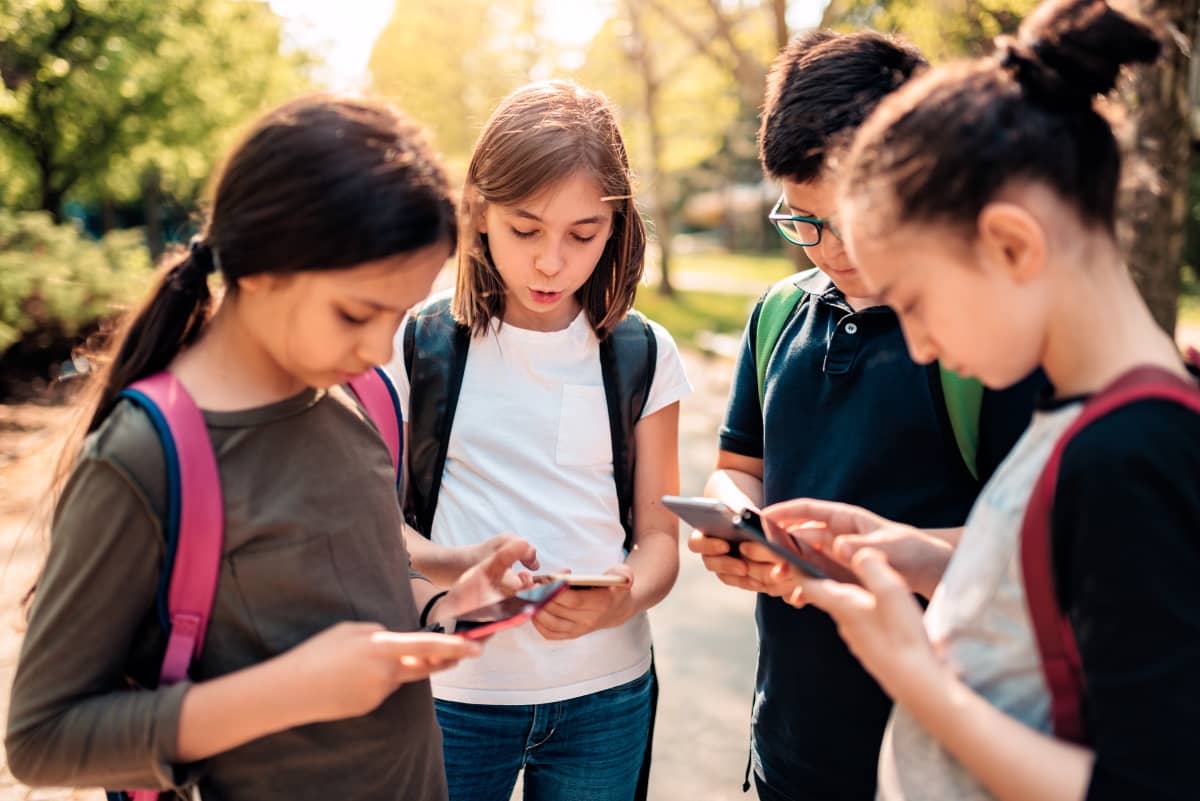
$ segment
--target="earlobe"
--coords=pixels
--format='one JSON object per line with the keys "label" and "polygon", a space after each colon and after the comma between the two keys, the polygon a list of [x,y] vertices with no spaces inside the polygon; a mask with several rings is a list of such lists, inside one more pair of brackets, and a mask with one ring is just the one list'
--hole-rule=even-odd
{"label": "earlobe", "polygon": [[1047,254],[1047,239],[1040,222],[1025,208],[1017,204],[1005,202],[993,202],[984,207],[977,220],[977,244],[983,264],[1003,271],[1016,283],[1025,283],[1040,275],[1044,267]]}
{"label": "earlobe", "polygon": [[240,277],[236,279],[237,286],[239,291],[253,293],[259,292],[269,288],[272,276],[268,273],[258,273]]}

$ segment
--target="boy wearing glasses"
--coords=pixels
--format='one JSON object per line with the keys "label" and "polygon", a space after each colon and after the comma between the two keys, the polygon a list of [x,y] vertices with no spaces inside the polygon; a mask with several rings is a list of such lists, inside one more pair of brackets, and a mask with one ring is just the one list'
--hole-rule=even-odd
{"label": "boy wearing glasses", "polygon": [[[1032,377],[1006,392],[990,392],[943,372],[938,365],[917,365],[909,356],[896,314],[873,297],[846,254],[836,226],[832,153],[851,136],[879,101],[925,65],[913,47],[870,31],[844,35],[819,30],[798,36],[778,55],[769,76],[758,144],[765,173],[783,184],[783,195],[769,217],[786,241],[804,248],[816,267],[777,285],[755,306],[743,338],[715,470],[705,492],[736,509],[807,497],[848,502],[923,528],[960,528],[982,484],[1029,423],[1039,378]],[[695,532],[688,545],[724,583],[759,593],[756,611],[759,651],[752,725],[752,765],[761,801],[868,801],[874,798],[877,756],[891,702],[841,641],[830,617],[815,608],[794,609],[777,596],[792,586],[772,579],[769,551],[745,544],[734,555],[723,541]],[[950,379],[966,390],[966,431],[957,430],[948,407]],[[947,560],[955,540],[950,530],[944,550]],[[777,333],[762,337],[759,322]]]}

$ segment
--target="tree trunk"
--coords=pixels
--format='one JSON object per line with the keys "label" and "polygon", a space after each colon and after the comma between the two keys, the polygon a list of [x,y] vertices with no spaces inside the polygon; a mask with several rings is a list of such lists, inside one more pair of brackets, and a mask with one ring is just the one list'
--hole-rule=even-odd
{"label": "tree trunk", "polygon": [[790,39],[790,34],[786,18],[787,8],[787,0],[773,0],[772,4],[774,20],[774,26],[777,50],[782,50],[788,43]]}
{"label": "tree trunk", "polygon": [[101,233],[106,234],[116,228],[116,209],[112,198],[106,195],[102,200],[101,217]]}
{"label": "tree trunk", "polygon": [[1164,20],[1170,27],[1163,54],[1158,63],[1138,67],[1121,88],[1130,110],[1127,172],[1136,179],[1122,192],[1119,231],[1132,274],[1159,325],[1172,334],[1176,324],[1191,157],[1191,106],[1189,92],[1189,67],[1195,39],[1200,0],[1138,0],[1137,7],[1146,18]]}
{"label": "tree trunk", "polygon": [[647,177],[652,188],[651,194],[653,206],[654,226],[660,257],[660,278],[657,288],[658,294],[669,297],[675,293],[671,280],[671,238],[673,234],[670,216],[671,212],[670,201],[661,167],[663,147],[659,101],[660,81],[655,73],[652,55],[646,41],[638,4],[633,0],[626,0],[626,8],[630,21],[631,46],[629,52],[639,71],[643,86],[643,110],[647,119],[649,142],[649,173]]}
{"label": "tree trunk", "polygon": [[145,237],[152,263],[156,264],[164,253],[165,245],[163,229],[161,175],[156,165],[150,165],[143,173],[141,183],[145,224]]}

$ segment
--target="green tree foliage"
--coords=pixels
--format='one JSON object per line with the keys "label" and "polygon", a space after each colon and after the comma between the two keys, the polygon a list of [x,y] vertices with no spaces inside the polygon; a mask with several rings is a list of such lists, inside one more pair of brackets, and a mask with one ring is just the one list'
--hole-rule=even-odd
{"label": "green tree foliage", "polygon": [[114,308],[130,303],[142,290],[149,278],[150,261],[139,230],[114,231],[98,242],[84,237],[71,225],[55,225],[49,214],[42,212],[18,213],[0,211],[0,355],[24,337],[41,334],[72,337],[110,315]]}
{"label": "green tree foliage", "polygon": [[3,200],[7,205],[45,210],[58,218],[65,198],[129,200],[141,196],[149,176],[160,190],[191,201],[233,127],[258,110],[306,87],[306,54],[281,52],[280,21],[263,2],[218,0],[0,0],[0,177],[6,178]]}
{"label": "green tree foliage", "polygon": [[990,51],[992,41],[997,35],[1015,32],[1022,18],[1037,5],[1038,0],[892,0],[832,0],[826,9],[823,20],[824,26],[847,31],[868,28],[901,34],[919,48],[933,62],[958,57],[981,54]]}
{"label": "green tree foliage", "polygon": [[438,147],[453,160],[466,161],[480,129],[499,100],[516,87],[536,77],[552,77],[553,47],[540,36],[538,7],[534,0],[502,3],[485,0],[428,0],[418,3],[398,1],[391,21],[376,40],[369,62],[372,91],[395,100],[398,105],[432,130]]}

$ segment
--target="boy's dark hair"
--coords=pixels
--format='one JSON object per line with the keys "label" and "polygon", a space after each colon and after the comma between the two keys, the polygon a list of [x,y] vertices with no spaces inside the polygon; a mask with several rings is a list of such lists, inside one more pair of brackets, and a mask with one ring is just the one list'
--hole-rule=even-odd
{"label": "boy's dark hair", "polygon": [[238,278],[261,273],[283,274],[346,268],[443,243],[453,250],[456,239],[456,216],[445,173],[418,125],[390,106],[375,101],[316,95],[295,100],[267,113],[255,123],[215,176],[211,207],[195,246],[162,265],[141,307],[130,314],[114,338],[84,403],[89,407],[87,432],[95,430],[109,414],[122,388],[166,368],[179,351],[197,340],[213,306],[206,275],[219,270],[228,292],[236,292]]}
{"label": "boy's dark hair", "polygon": [[817,29],[795,37],[777,56],[769,73],[759,135],[759,157],[765,172],[773,178],[805,182],[819,176],[830,151],[842,140],[851,137],[879,102],[927,64],[921,54],[910,43],[874,32],[843,34]]}
{"label": "boy's dark hair", "polygon": [[1017,38],[1001,38],[994,56],[937,68],[888,98],[860,130],[844,174],[844,190],[867,200],[889,200],[895,207],[883,215],[891,224],[908,220],[935,221],[974,226],[979,213],[1004,185],[1017,178],[1045,183],[1075,208],[1085,222],[1114,230],[1116,197],[1120,174],[1120,153],[1109,122],[1095,109],[1094,98],[1112,91],[1122,64],[1155,61],[1162,46],[1150,28],[1110,8],[1103,0],[1051,0],[1042,4],[1022,23]]}

